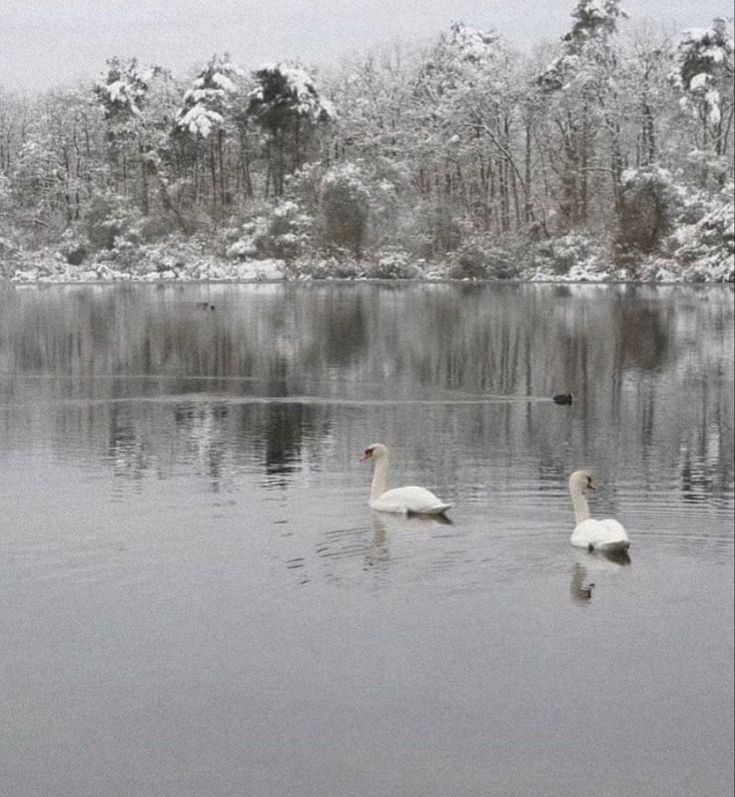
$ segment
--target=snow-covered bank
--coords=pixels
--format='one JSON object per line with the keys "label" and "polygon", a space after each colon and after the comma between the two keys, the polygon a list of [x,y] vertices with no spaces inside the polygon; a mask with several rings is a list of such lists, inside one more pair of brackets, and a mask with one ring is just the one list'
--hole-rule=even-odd
{"label": "snow-covered bank", "polygon": [[735,255],[732,245],[722,246],[720,237],[718,246],[706,246],[700,230],[695,237],[690,230],[682,229],[677,234],[671,257],[657,254],[617,263],[608,247],[576,235],[511,249],[477,247],[448,255],[442,263],[418,260],[401,251],[390,251],[357,258],[309,255],[290,261],[279,259],[236,259],[207,252],[201,241],[194,245],[181,240],[133,249],[113,250],[92,257],[79,264],[71,264],[61,251],[6,251],[0,259],[0,278],[19,283],[202,281],[238,282],[327,280],[332,279],[395,279],[472,281],[505,280],[536,282],[608,282],[631,281],[667,283],[706,282],[720,283],[735,282]]}
{"label": "snow-covered bank", "polygon": [[172,260],[169,266],[161,268],[143,261],[137,269],[119,268],[113,263],[105,262],[80,266],[74,266],[50,256],[13,267],[9,276],[10,282],[29,283],[108,282],[203,281],[222,281],[241,282],[282,280],[285,276],[285,263],[276,260],[250,261],[242,263],[228,263],[213,258],[185,261]]}
{"label": "snow-covered bank", "polygon": [[213,259],[181,263],[169,269],[150,269],[122,270],[106,263],[88,267],[72,266],[67,263],[48,258],[13,267],[8,277],[10,282],[19,283],[155,282],[160,281],[183,282],[207,281],[234,282],[336,280],[377,280],[394,279],[471,281],[502,280],[563,283],[590,282],[602,283],[609,282],[700,283],[735,283],[735,261],[720,261],[713,269],[704,269],[694,265],[682,270],[675,262],[661,258],[651,258],[635,270],[596,263],[575,264],[565,273],[559,273],[547,267],[531,266],[519,270],[511,277],[455,275],[451,267],[415,264],[396,273],[386,273],[370,264],[358,261],[341,264],[337,269],[327,260],[316,260],[309,263],[300,263],[298,270],[279,260],[253,261],[233,264]]}

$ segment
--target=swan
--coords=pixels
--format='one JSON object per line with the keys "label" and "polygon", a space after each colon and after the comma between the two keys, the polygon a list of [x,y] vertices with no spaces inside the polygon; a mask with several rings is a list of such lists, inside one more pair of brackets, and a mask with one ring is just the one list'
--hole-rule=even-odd
{"label": "swan", "polygon": [[626,529],[615,519],[605,519],[599,520],[591,518],[587,501],[585,497],[585,491],[596,489],[592,476],[586,470],[579,470],[572,473],[569,479],[569,487],[575,514],[576,525],[571,537],[570,541],[573,546],[586,548],[591,551],[616,552],[626,552],[630,545]]}
{"label": "swan", "polygon": [[360,461],[374,461],[374,469],[369,504],[372,509],[380,511],[407,514],[442,515],[453,505],[444,502],[429,490],[419,486],[408,486],[386,490],[386,485],[390,454],[388,447],[380,443],[369,445],[365,450]]}

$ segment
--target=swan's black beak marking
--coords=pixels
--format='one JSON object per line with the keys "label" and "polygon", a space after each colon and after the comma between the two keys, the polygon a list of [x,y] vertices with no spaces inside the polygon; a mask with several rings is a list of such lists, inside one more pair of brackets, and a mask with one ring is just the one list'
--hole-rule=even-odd
{"label": "swan's black beak marking", "polygon": [[373,450],[371,449],[366,449],[361,457],[359,461],[362,462],[366,461],[372,458],[373,454]]}

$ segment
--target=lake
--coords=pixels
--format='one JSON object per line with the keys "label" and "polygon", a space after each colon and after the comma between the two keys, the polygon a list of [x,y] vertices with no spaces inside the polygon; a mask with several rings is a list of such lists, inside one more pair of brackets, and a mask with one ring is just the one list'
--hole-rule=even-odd
{"label": "lake", "polygon": [[[733,790],[733,292],[731,287],[692,287],[317,283],[311,284],[0,287],[0,572],[1,672],[0,777],[4,797],[281,797],[656,796],[727,795]],[[423,484],[451,503],[450,522],[372,513],[367,504],[371,471],[358,457],[374,441],[392,447],[390,485]],[[611,560],[569,546],[573,517],[566,479],[579,466],[593,470],[602,486],[590,499],[593,515],[618,517],[631,537],[630,562]],[[552,394],[572,391],[572,405],[556,405]]]}

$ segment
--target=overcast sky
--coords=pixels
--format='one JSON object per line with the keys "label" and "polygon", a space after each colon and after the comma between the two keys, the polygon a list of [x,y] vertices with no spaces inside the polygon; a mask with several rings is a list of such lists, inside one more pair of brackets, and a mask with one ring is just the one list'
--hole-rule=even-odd
{"label": "overcast sky", "polygon": [[[515,46],[527,50],[536,42],[558,39],[569,27],[574,0],[314,0],[300,0],[115,0],[0,0],[0,86],[11,92],[30,92],[95,78],[110,56],[137,57],[141,65],[156,63],[171,69],[176,75],[184,75],[192,65],[206,60],[212,53],[228,51],[241,66],[251,69],[266,61],[296,59],[308,64],[337,63],[342,56],[363,52],[376,45],[398,38],[407,42],[422,41],[437,34],[455,20],[483,29],[494,28]],[[677,28],[707,27],[715,16],[732,17],[732,0],[628,0],[622,4],[634,19],[649,18]]]}

